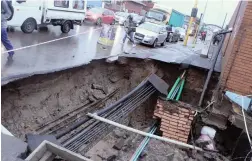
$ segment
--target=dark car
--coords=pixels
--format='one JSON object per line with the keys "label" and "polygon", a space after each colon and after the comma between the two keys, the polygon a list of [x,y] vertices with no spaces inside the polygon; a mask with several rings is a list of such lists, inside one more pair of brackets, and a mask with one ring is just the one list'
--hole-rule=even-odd
{"label": "dark car", "polygon": [[180,35],[179,30],[175,29],[174,27],[168,26],[166,28],[168,34],[167,35],[166,41],[169,42],[178,42],[180,39]]}
{"label": "dark car", "polygon": [[107,9],[101,8],[91,8],[91,9],[87,11],[86,19],[84,20],[90,21],[98,25],[101,25],[102,23],[107,24],[115,24],[115,15],[113,11]]}

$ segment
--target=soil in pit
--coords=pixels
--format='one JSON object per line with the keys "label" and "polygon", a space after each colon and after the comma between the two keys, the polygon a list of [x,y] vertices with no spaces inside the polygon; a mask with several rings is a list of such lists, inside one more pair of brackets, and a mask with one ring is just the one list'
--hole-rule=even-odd
{"label": "soil in pit", "polygon": [[[83,116],[88,112],[92,112],[109,105],[113,103],[120,98],[125,95],[140,83],[145,78],[152,73],[156,74],[165,81],[172,86],[179,75],[183,72],[178,65],[170,64],[149,60],[145,61],[137,59],[125,59],[125,60],[112,63],[107,63],[103,60],[94,61],[87,65],[80,67],[58,72],[47,74],[37,75],[10,83],[2,87],[2,124],[13,134],[17,137],[25,140],[25,134],[30,133],[41,133],[41,130],[36,130],[41,126],[51,121],[56,120],[61,121],[59,118],[73,110],[104,98],[108,94],[117,89],[119,90],[114,96],[109,99],[101,106],[95,108],[90,108],[81,113],[76,114],[72,119],[77,119]],[[186,84],[182,96],[182,101],[196,105],[199,98],[204,81],[207,72],[196,68],[189,68]],[[153,106],[147,100],[146,108],[138,108],[128,119],[128,125],[142,130],[146,130],[152,122]],[[49,134],[51,129],[43,130],[43,134]],[[206,94],[211,95],[213,89],[211,87]],[[130,151],[129,155],[122,154],[129,157],[132,153]],[[110,137],[113,134],[111,133],[106,137]],[[146,109],[151,111],[146,113]],[[138,141],[143,139],[140,137],[136,137],[140,139]],[[125,135],[129,138],[135,138]],[[51,126],[54,126],[52,122]]]}

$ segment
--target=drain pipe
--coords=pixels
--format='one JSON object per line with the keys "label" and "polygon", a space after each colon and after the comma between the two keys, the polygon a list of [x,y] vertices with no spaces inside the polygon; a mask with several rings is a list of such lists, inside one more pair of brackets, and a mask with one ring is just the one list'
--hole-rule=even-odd
{"label": "drain pipe", "polygon": [[195,146],[191,145],[178,141],[163,137],[162,137],[148,133],[132,128],[115,122],[99,116],[97,114],[93,114],[89,113],[87,114],[90,118],[91,117],[98,120],[106,123],[120,128],[123,129],[139,134],[145,136],[159,140],[174,144],[187,148],[193,149],[201,151],[203,151],[203,149]]}
{"label": "drain pipe", "polygon": [[[211,65],[211,67],[208,72],[208,74],[204,85],[203,90],[200,97],[200,102],[199,100],[198,106],[201,107],[205,94],[206,91],[213,71],[219,55],[221,52],[222,46],[224,42],[225,38],[225,36],[223,36],[222,41],[221,39],[221,44],[219,46],[218,51],[215,55],[213,61]],[[227,31],[221,32],[219,33],[214,36],[213,37],[213,38],[217,36],[222,34],[222,35],[226,35],[227,33],[231,33],[232,31],[232,29]]]}

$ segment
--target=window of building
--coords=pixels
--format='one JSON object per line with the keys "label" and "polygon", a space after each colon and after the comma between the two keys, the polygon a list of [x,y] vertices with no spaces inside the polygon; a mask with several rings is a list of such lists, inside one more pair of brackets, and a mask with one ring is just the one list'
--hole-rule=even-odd
{"label": "window of building", "polygon": [[69,6],[69,0],[54,0],[54,6],[57,7],[68,8]]}
{"label": "window of building", "polygon": [[83,10],[84,8],[84,2],[85,4],[84,0],[74,0],[73,3],[73,9]]}

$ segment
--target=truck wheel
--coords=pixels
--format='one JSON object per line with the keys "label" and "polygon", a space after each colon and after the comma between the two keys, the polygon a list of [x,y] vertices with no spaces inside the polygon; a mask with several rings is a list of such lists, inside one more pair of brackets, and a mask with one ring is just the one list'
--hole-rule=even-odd
{"label": "truck wheel", "polygon": [[71,27],[71,22],[70,21],[66,21],[61,25],[61,29],[62,33],[68,33],[70,31]]}
{"label": "truck wheel", "polygon": [[32,18],[29,18],[25,20],[21,27],[21,30],[25,33],[32,33],[34,29],[35,29],[37,24],[36,25],[36,21]]}

